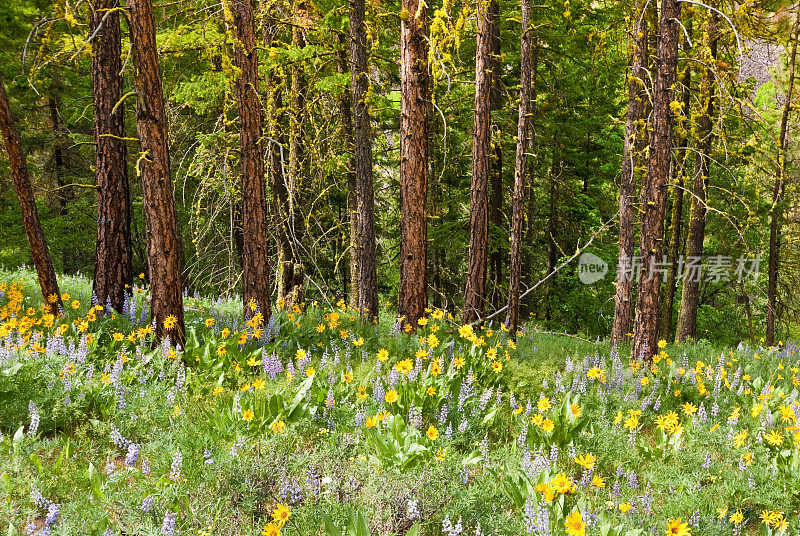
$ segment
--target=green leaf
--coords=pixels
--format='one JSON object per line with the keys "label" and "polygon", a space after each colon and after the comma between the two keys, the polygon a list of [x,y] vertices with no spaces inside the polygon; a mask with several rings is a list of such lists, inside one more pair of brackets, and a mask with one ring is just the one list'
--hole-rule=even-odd
{"label": "green leaf", "polygon": [[328,515],[323,513],[323,519],[325,527],[325,531],[327,536],[342,536],[341,532],[336,526],[333,522]]}

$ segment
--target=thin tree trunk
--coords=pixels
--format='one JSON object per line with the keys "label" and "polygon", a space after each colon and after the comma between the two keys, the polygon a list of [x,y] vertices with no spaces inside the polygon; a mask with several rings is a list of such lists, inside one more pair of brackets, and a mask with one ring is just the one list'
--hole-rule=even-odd
{"label": "thin tree trunk", "polygon": [[364,0],[350,0],[350,23],[352,78],[352,104],[354,111],[354,166],[357,195],[358,279],[358,307],[362,318],[372,320],[378,316],[377,261],[374,215],[374,182],[372,162],[371,121],[367,99],[369,87],[368,70],[368,56]]}
{"label": "thin tree trunk", "polygon": [[[156,325],[156,338],[168,336],[173,345],[183,345],[185,337],[184,314],[182,297],[180,237],[178,231],[168,148],[167,128],[157,50],[151,0],[127,0],[133,53],[136,69],[135,83],[138,98],[136,107],[137,129],[142,154],[138,163],[142,181],[144,210],[147,229],[148,262],[151,286],[151,319]],[[175,324],[171,329],[165,329],[165,321],[169,318]]]}
{"label": "thin tree trunk", "polygon": [[779,138],[778,163],[776,170],[776,178],[772,198],[772,209],[770,225],[770,244],[768,264],[768,296],[767,313],[766,344],[772,346],[775,342],[775,326],[777,297],[778,264],[780,253],[782,206],[785,184],[784,178],[785,172],[785,161],[788,143],[788,120],[791,104],[795,74],[795,66],[797,50],[797,43],[800,36],[800,15],[796,18],[790,60],[789,85],[782,114]]}
{"label": "thin tree trunk", "polygon": [[427,61],[429,48],[428,41],[427,5],[420,0],[402,0],[401,47],[401,157],[400,170],[401,192],[401,262],[400,271],[399,314],[405,317],[405,322],[415,327],[418,319],[424,315],[427,304],[427,241],[426,210],[429,145],[428,141],[430,98],[429,79]]}
{"label": "thin tree trunk", "polygon": [[532,118],[530,110],[530,100],[532,87],[531,64],[532,33],[531,24],[531,0],[521,0],[521,65],[518,122],[514,185],[511,202],[512,216],[511,229],[509,295],[507,325],[512,336],[516,336],[519,324],[520,285],[522,266],[522,247],[525,200],[525,180],[527,172],[527,154],[529,147]]}
{"label": "thin tree trunk", "polygon": [[242,237],[243,241],[242,260],[243,317],[248,320],[259,310],[263,316],[264,322],[268,321],[271,313],[271,301],[270,272],[267,239],[267,212],[266,207],[264,151],[262,147],[263,115],[259,94],[257,45],[252,0],[232,0],[230,4],[236,36],[234,51],[234,61],[239,73],[235,83],[235,91],[239,109],[239,115],[242,179]]}
{"label": "thin tree trunk", "polygon": [[94,107],[95,166],[97,211],[98,216],[93,288],[93,292],[102,306],[109,304],[121,313],[126,294],[130,292],[133,284],[132,261],[130,196],[127,172],[127,147],[125,139],[124,106],[115,107],[123,96],[123,80],[121,74],[121,36],[119,16],[117,12],[111,13],[103,20],[109,10],[117,8],[118,0],[95,0],[91,12],[91,28],[97,32],[92,43],[92,92]]}
{"label": "thin tree trunk", "polygon": [[[679,153],[673,169],[674,180],[672,204],[671,222],[668,231],[669,245],[667,274],[665,280],[665,292],[660,319],[660,340],[669,340],[672,331],[674,302],[677,283],[676,278],[678,271],[678,257],[681,250],[683,231],[683,192],[686,182],[686,175],[684,170],[686,154],[686,145],[688,141],[685,127],[678,137],[676,143]],[[683,108],[685,115],[690,118],[691,92],[691,66],[686,66],[683,76],[682,83],[683,88],[682,92]],[[689,36],[692,28],[690,19],[686,25]]]}
{"label": "thin tree trunk", "polygon": [[61,304],[60,292],[46,241],[41,226],[28,172],[26,160],[20,144],[20,137],[15,125],[3,79],[0,75],[0,126],[10,164],[10,169],[19,202],[26,234],[31,250],[33,260],[37,273],[45,307],[51,314],[58,314]]}
{"label": "thin tree trunk", "polygon": [[642,275],[638,289],[634,327],[633,357],[650,360],[657,349],[661,277],[656,264],[662,262],[666,189],[669,172],[672,143],[673,118],[669,107],[673,99],[673,87],[676,81],[679,34],[680,4],[678,0],[662,0],[661,16],[659,27],[660,35],[653,110],[653,131],[651,140],[645,192],[643,196],[640,250],[642,257]]}
{"label": "thin tree trunk", "polygon": [[[301,198],[295,194],[299,192],[303,174],[305,170],[306,152],[305,138],[306,106],[308,84],[303,63],[300,61],[292,63],[289,132],[289,187],[286,192],[286,199],[288,239],[279,243],[289,248],[279,248],[278,285],[278,298],[286,309],[303,301],[305,272],[298,255],[302,222],[299,221],[297,204]],[[292,28],[292,46],[303,49],[306,45],[306,31],[304,27],[307,8],[303,0],[295,2],[296,25]],[[287,202],[291,196],[292,202]]]}
{"label": "thin tree trunk", "polygon": [[[714,71],[707,68],[701,84],[701,102],[703,106],[703,112],[699,119],[697,163],[695,171],[689,228],[687,239],[687,266],[694,260],[701,262],[705,232],[707,205],[707,189],[713,138],[712,133],[712,118],[714,113],[715,91]],[[699,285],[702,275],[700,271],[685,270],[681,302],[676,331],[676,341],[680,342],[696,337],[697,311],[699,304]],[[706,60],[713,65],[717,52],[717,15],[713,13],[708,15],[707,30],[709,56]]]}
{"label": "thin tree trunk", "polygon": [[[349,273],[349,286],[348,301],[351,306],[357,308],[359,296],[358,279],[359,262],[358,237],[358,210],[356,172],[356,158],[354,146],[352,91],[343,91],[339,99],[339,104],[341,115],[343,144],[346,152],[349,156],[346,175],[348,184],[347,207],[349,223],[349,242],[348,247]],[[337,69],[340,74],[347,74],[351,72],[348,58],[350,46],[347,36],[342,33],[337,33],[337,40],[339,47],[337,51]],[[351,24],[353,18],[351,13]]]}
{"label": "thin tree trunk", "polygon": [[636,150],[643,138],[646,138],[646,129],[640,125],[644,107],[644,68],[647,63],[648,37],[648,25],[643,2],[638,2],[635,14],[634,34],[636,43],[628,80],[628,102],[622,160],[619,205],[620,214],[619,233],[619,257],[615,299],[615,306],[611,339],[613,344],[628,339],[630,335],[634,309],[633,298],[634,276],[633,267],[635,240],[635,219],[634,202],[636,186],[636,170],[639,157]]}
{"label": "thin tree trunk", "polygon": [[[529,140],[530,153],[533,158],[532,164],[527,166],[528,178],[526,188],[528,192],[527,196],[527,217],[524,222],[524,246],[522,254],[522,281],[521,286],[529,286],[533,284],[533,257],[532,252],[535,238],[536,228],[534,224],[536,217],[535,192],[534,187],[535,183],[536,161],[538,157],[538,150],[536,132],[537,106],[537,77],[539,48],[534,36],[532,37],[531,48],[531,86],[529,107],[530,111]],[[533,14],[533,6],[531,12],[531,25]]]}
{"label": "thin tree trunk", "polygon": [[470,323],[484,315],[485,310],[486,278],[488,255],[488,198],[491,169],[491,55],[493,38],[492,33],[491,11],[487,2],[477,0],[477,27],[475,108],[473,134],[471,198],[470,207],[470,240],[468,256],[468,270],[465,291],[465,305],[462,319],[464,323]]}
{"label": "thin tree trunk", "polygon": [[[60,84],[56,83],[52,89],[52,94],[47,100],[49,112],[49,126],[54,136],[52,170],[58,189],[56,195],[57,211],[60,216],[66,216],[68,202],[71,195],[65,178],[68,167],[67,162],[67,156],[66,135],[59,114],[59,100]],[[71,248],[65,243],[60,243],[60,255],[62,263],[62,272],[68,273],[73,271],[72,254]]]}

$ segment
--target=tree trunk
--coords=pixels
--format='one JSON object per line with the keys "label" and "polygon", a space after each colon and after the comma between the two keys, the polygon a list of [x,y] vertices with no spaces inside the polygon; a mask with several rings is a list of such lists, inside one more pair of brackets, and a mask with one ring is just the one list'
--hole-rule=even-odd
{"label": "tree trunk", "polygon": [[[533,271],[532,252],[537,229],[534,223],[536,219],[535,191],[534,187],[535,183],[536,163],[538,156],[538,149],[536,131],[537,107],[537,78],[539,47],[534,37],[532,35],[531,49],[531,83],[529,107],[530,111],[529,140],[530,153],[533,158],[532,164],[527,166],[528,179],[526,188],[528,192],[527,196],[527,218],[524,218],[524,248],[522,254],[522,285],[529,286],[533,284]],[[533,22],[533,5],[531,11],[531,25]]]}
{"label": "tree trunk", "polygon": [[471,195],[470,210],[470,240],[468,256],[468,270],[465,291],[465,303],[462,322],[469,323],[483,316],[485,310],[486,278],[488,255],[488,196],[491,168],[491,56],[493,36],[492,32],[491,11],[487,2],[478,0],[477,5],[478,26],[477,31],[475,107],[473,134]]}
{"label": "tree trunk", "polygon": [[110,9],[117,8],[118,0],[95,0],[91,13],[91,29],[97,32],[92,43],[92,92],[94,108],[95,167],[97,212],[98,216],[93,291],[101,305],[111,304],[114,309],[121,313],[126,294],[130,292],[133,284],[132,261],[130,196],[127,172],[127,149],[124,122],[125,109],[122,104],[113,110],[123,96],[123,79],[121,75],[121,37],[119,13],[115,12],[106,15]]}
{"label": "tree trunk", "polygon": [[511,202],[512,217],[511,228],[509,294],[507,323],[510,332],[515,338],[519,323],[520,285],[522,266],[522,247],[525,201],[525,180],[527,172],[527,157],[532,119],[530,108],[530,101],[532,85],[531,66],[532,31],[531,27],[531,0],[521,0],[521,65],[518,122],[514,185]]}
{"label": "tree trunk", "polygon": [[[289,135],[289,187],[286,198],[292,197],[292,202],[286,204],[288,220],[286,227],[289,233],[288,239],[280,243],[290,246],[279,250],[278,284],[278,297],[286,309],[303,301],[305,272],[298,255],[302,222],[297,217],[299,197],[293,194],[299,191],[306,159],[305,133],[307,91],[308,87],[303,61],[293,62],[291,80]],[[308,14],[304,1],[296,1],[295,6],[295,25],[292,29],[292,46],[303,49],[306,45],[305,18]]]}
{"label": "tree trunk", "polygon": [[[72,196],[66,180],[68,168],[67,136],[59,115],[59,102],[60,84],[54,82],[51,95],[47,100],[49,112],[49,126],[54,136],[52,170],[57,188],[56,199],[58,216],[67,216],[67,207]],[[70,273],[74,271],[74,254],[68,243],[60,243],[59,247],[63,273]]]}
{"label": "tree trunk", "polygon": [[358,295],[358,307],[362,318],[369,320],[377,318],[379,305],[378,301],[376,244],[374,216],[374,183],[372,161],[371,120],[369,112],[368,93],[369,88],[368,69],[368,56],[364,0],[350,0],[350,25],[352,76],[352,104],[354,111],[354,160],[353,165],[357,194],[357,220]]}
{"label": "tree trunk", "polygon": [[[135,83],[138,98],[136,107],[137,129],[142,154],[138,163],[142,181],[144,210],[147,233],[148,260],[151,288],[151,320],[155,323],[157,339],[168,336],[172,344],[183,345],[185,336],[180,257],[180,238],[178,232],[168,149],[167,129],[151,0],[127,0],[132,46],[136,69]],[[165,329],[164,324],[168,318],[175,323],[172,329]]]}
{"label": "tree trunk", "polygon": [[[667,274],[665,280],[665,292],[660,319],[660,339],[669,340],[672,331],[674,302],[677,281],[676,277],[678,272],[678,259],[682,244],[683,222],[683,192],[686,182],[686,175],[684,170],[686,154],[686,145],[688,141],[684,124],[684,129],[677,139],[677,143],[679,154],[673,169],[674,180],[672,204],[671,222],[668,231],[669,245]],[[691,95],[691,67],[687,66],[683,74],[682,85],[683,110],[687,117],[690,117]],[[691,19],[686,23],[687,31],[691,32]]]}
{"label": "tree trunk", "polygon": [[768,266],[768,291],[766,343],[769,347],[775,344],[775,325],[777,298],[778,263],[780,254],[781,222],[783,215],[782,204],[785,186],[785,162],[788,143],[788,120],[791,104],[795,74],[795,66],[797,50],[797,43],[800,36],[800,17],[796,17],[789,70],[789,84],[782,114],[779,138],[778,161],[775,184],[773,189],[770,228],[770,240]]}
{"label": "tree trunk", "polygon": [[427,304],[427,276],[426,272],[427,248],[426,208],[429,149],[428,142],[430,97],[429,90],[427,5],[419,0],[402,0],[401,47],[401,157],[400,170],[401,192],[401,262],[400,271],[399,314],[405,317],[405,322],[415,327],[418,319],[424,315]]}
{"label": "tree trunk", "polygon": [[[494,155],[492,159],[491,186],[489,206],[489,217],[490,225],[498,230],[502,229],[503,221],[503,144],[501,128],[493,118],[492,125],[492,134],[494,149]],[[501,80],[500,75],[502,68],[500,60],[501,54],[501,37],[499,29],[500,14],[498,0],[492,0],[489,5],[492,40],[491,63],[491,113],[501,110],[502,105]],[[501,300],[501,284],[503,277],[504,240],[495,244],[491,244],[489,256],[489,304],[492,309],[498,308]],[[491,231],[488,238],[491,242]]]}
{"label": "tree trunk", "polygon": [[51,314],[58,314],[61,304],[60,292],[44,235],[40,223],[37,209],[28,173],[26,159],[20,144],[20,138],[11,113],[10,105],[2,77],[0,77],[0,126],[8,155],[11,174],[18,197],[26,235],[30,246],[33,260],[37,273],[45,307]]}
{"label": "tree trunk", "polygon": [[[353,118],[352,117],[353,109],[352,91],[343,91],[339,100],[339,105],[341,113],[343,144],[346,152],[349,156],[346,175],[348,184],[347,207],[349,219],[349,243],[348,247],[349,273],[349,287],[348,302],[352,307],[357,308],[359,299],[358,276],[359,265],[358,234],[358,211],[356,169],[356,158],[354,150]],[[351,72],[348,60],[349,44],[346,34],[337,33],[337,39],[339,47],[337,51],[337,69],[340,74],[346,74]],[[351,15],[351,25],[353,16]]]}
{"label": "tree trunk", "polygon": [[673,119],[670,109],[676,77],[679,35],[680,4],[678,0],[663,0],[659,27],[660,35],[653,110],[653,129],[650,147],[646,187],[643,195],[640,252],[642,256],[642,268],[637,297],[633,357],[650,360],[657,349],[661,275],[655,263],[662,263],[666,191],[671,156]]}
{"label": "tree trunk", "polygon": [[236,37],[234,48],[234,61],[239,73],[235,83],[235,90],[239,111],[242,182],[242,237],[243,241],[242,262],[243,316],[249,320],[258,310],[262,313],[264,322],[268,321],[271,313],[271,301],[270,272],[267,239],[267,221],[264,154],[262,146],[262,135],[263,114],[259,94],[257,46],[252,0],[232,0],[230,4]]}
{"label": "tree trunk", "polygon": [[[705,78],[701,82],[701,102],[704,110],[698,121],[698,142],[697,161],[695,171],[689,228],[687,239],[687,251],[686,266],[694,259],[701,262],[705,232],[707,205],[707,189],[712,147],[712,118],[714,113],[715,91],[714,73],[712,69],[705,68]],[[697,311],[699,304],[699,285],[702,274],[699,269],[696,273],[685,269],[684,274],[680,308],[676,332],[676,342],[682,342],[696,336]],[[706,60],[713,66],[717,53],[717,15],[713,13],[708,15],[707,30],[708,41],[706,45],[710,53]]]}
{"label": "tree trunk", "polygon": [[646,128],[639,124],[643,117],[644,101],[646,97],[644,90],[644,68],[647,64],[648,36],[647,18],[644,12],[644,3],[639,2],[635,11],[634,26],[635,47],[628,80],[628,102],[622,160],[619,205],[619,259],[616,286],[614,315],[611,339],[615,343],[629,339],[634,308],[633,299],[634,274],[633,267],[635,240],[635,216],[634,205],[637,163],[640,157],[637,148],[642,140],[646,138]]}

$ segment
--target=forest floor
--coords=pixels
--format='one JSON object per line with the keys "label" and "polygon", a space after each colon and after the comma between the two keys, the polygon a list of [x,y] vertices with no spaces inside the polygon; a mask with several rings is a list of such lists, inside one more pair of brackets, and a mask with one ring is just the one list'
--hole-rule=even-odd
{"label": "forest floor", "polygon": [[43,314],[34,273],[7,270],[0,273],[0,514],[7,534],[380,535],[646,535],[798,534],[800,489],[799,376],[797,346],[719,348],[705,342],[663,348],[649,368],[601,342],[529,331],[512,340],[502,326],[462,327],[445,311],[433,310],[412,334],[386,312],[379,323],[363,325],[346,306],[312,303],[276,314],[266,323],[240,321],[238,302],[187,297],[187,344],[180,352],[152,342],[144,288],[137,287],[123,314],[110,314],[90,304],[91,282],[78,276],[60,278],[66,312],[58,318]]}

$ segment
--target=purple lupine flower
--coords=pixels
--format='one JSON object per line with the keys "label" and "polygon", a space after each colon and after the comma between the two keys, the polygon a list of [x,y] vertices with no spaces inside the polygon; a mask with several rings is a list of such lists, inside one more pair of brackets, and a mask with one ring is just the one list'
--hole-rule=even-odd
{"label": "purple lupine flower", "polygon": [[152,511],[153,503],[153,499],[151,495],[148,495],[148,496],[144,498],[142,502],[141,509],[143,513],[148,513]]}
{"label": "purple lupine flower", "polygon": [[40,421],[40,417],[37,406],[33,401],[29,401],[28,409],[30,414],[31,421],[27,433],[30,437],[36,435]]}
{"label": "purple lupine flower", "polygon": [[161,530],[161,534],[165,536],[174,536],[175,533],[176,513],[172,512],[166,512],[163,520]]}
{"label": "purple lupine flower", "polygon": [[130,443],[127,450],[127,454],[124,462],[126,466],[131,466],[131,467],[135,466],[138,460],[139,454],[139,446],[134,443]]}
{"label": "purple lupine flower", "polygon": [[169,477],[172,481],[176,481],[180,479],[183,461],[182,456],[180,450],[176,450],[171,466],[171,471]]}
{"label": "purple lupine flower", "polygon": [[51,527],[58,522],[60,512],[59,505],[51,502],[48,507],[48,511],[46,516],[45,523],[46,527]]}

